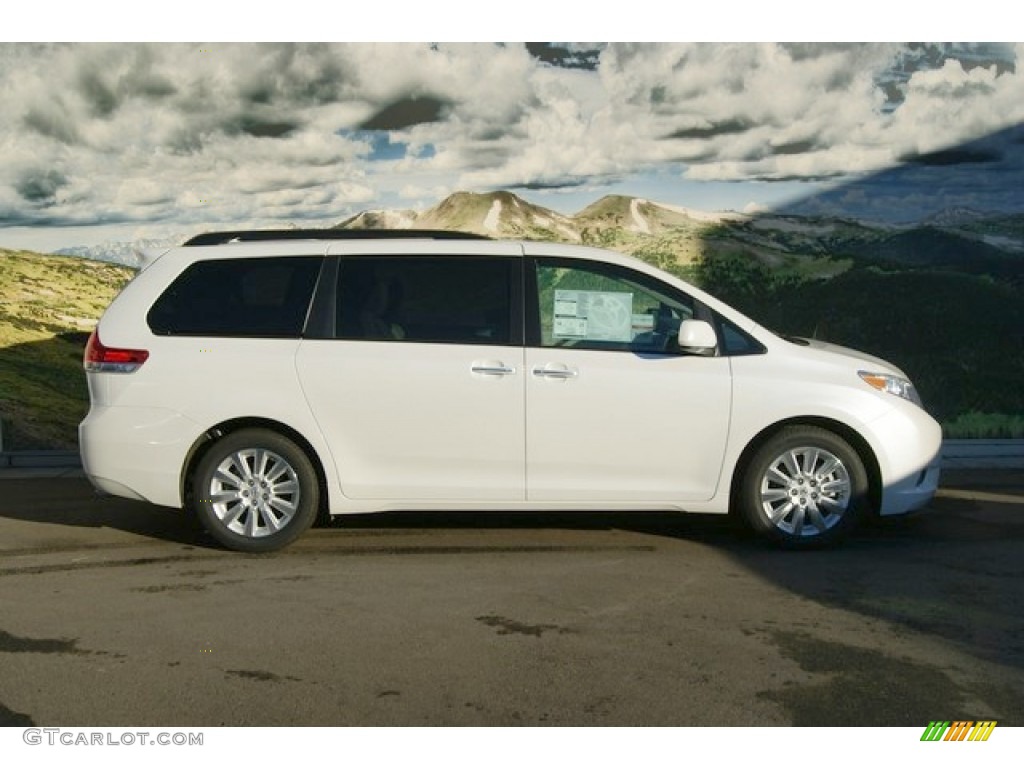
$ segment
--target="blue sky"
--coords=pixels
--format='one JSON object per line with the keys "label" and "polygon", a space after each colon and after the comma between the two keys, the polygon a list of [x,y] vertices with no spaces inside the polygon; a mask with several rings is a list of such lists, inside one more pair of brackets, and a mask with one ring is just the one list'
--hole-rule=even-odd
{"label": "blue sky", "polygon": [[168,237],[215,227],[328,226],[366,208],[426,208],[452,192],[506,189],[564,213],[574,213],[606,193],[628,194],[703,210],[767,210],[910,221],[953,206],[993,211],[1024,211],[1024,44],[769,43],[645,44],[144,43],[0,44],[0,246],[47,250],[112,240]]}

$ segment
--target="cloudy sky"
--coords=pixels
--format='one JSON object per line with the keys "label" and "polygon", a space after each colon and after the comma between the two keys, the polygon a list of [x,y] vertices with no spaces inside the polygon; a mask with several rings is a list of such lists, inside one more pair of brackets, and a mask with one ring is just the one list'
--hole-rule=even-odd
{"label": "cloudy sky", "polygon": [[363,208],[424,208],[453,191],[507,189],[556,210],[572,214],[604,194],[623,193],[706,210],[787,210],[909,220],[956,204],[986,210],[1024,210],[1024,44],[368,44],[13,44],[0,47],[0,246],[50,249],[101,242],[194,233],[214,227],[330,225]]}

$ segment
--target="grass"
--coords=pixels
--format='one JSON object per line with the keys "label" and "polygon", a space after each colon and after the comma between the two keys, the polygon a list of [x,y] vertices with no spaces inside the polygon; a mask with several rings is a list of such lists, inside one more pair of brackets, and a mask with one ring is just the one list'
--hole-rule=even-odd
{"label": "grass", "polygon": [[1024,438],[1024,416],[998,413],[988,413],[973,411],[956,416],[956,418],[943,424],[944,437],[958,439],[1019,439]]}
{"label": "grass", "polygon": [[134,272],[128,268],[87,260],[0,249],[0,418],[3,422],[4,450],[76,447],[77,425],[88,410],[88,395],[81,361],[85,340],[105,308]]}

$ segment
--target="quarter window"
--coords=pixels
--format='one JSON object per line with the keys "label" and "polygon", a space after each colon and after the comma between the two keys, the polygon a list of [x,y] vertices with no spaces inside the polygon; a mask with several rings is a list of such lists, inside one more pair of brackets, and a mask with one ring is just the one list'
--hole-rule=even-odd
{"label": "quarter window", "polygon": [[272,258],[222,259],[196,262],[179,275],[156,301],[146,317],[149,327],[156,334],[167,335],[245,337],[297,337],[301,335],[310,301],[322,261],[322,257],[270,257]]}
{"label": "quarter window", "polygon": [[729,321],[720,317],[719,322],[720,334],[723,341],[723,354],[734,356],[757,354],[762,354],[766,351],[763,345],[751,336]]}

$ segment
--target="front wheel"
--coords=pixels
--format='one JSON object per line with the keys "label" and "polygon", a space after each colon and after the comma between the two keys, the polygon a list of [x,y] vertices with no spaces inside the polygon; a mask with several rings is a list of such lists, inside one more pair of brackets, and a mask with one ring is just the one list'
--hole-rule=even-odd
{"label": "front wheel", "polygon": [[275,432],[263,429],[245,429],[227,435],[211,446],[196,466],[192,479],[193,506],[204,527],[217,541],[231,549],[253,553],[274,551],[284,547],[308,529],[316,517],[319,504],[319,486],[314,468],[305,452],[290,440]]}
{"label": "front wheel", "polygon": [[834,433],[818,427],[795,426],[783,429],[758,449],[747,464],[741,483],[738,502],[743,519],[755,531],[791,548],[806,548],[834,544],[856,526],[868,505],[868,480],[862,459],[847,442]]}

